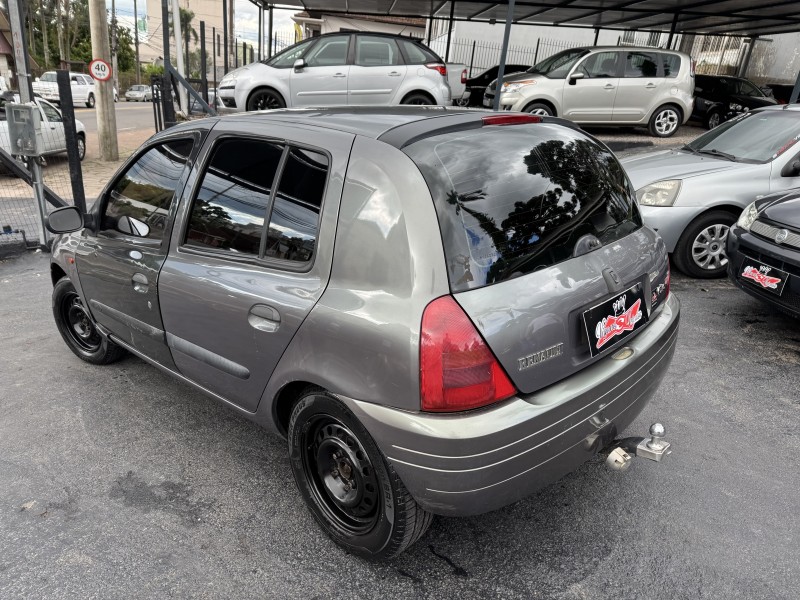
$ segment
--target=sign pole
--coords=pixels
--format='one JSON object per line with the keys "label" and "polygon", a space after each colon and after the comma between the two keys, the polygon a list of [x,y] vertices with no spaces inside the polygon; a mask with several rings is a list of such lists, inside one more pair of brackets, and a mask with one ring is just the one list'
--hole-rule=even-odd
{"label": "sign pole", "polygon": [[[113,84],[110,80],[112,75],[110,66],[108,66],[108,79],[98,79],[90,67],[90,74],[97,80],[96,112],[97,127],[101,161],[117,161],[119,157],[116,120],[113,98]],[[110,62],[110,48],[105,0],[89,0],[89,11],[92,54],[94,59],[92,65],[102,60],[107,66]]]}

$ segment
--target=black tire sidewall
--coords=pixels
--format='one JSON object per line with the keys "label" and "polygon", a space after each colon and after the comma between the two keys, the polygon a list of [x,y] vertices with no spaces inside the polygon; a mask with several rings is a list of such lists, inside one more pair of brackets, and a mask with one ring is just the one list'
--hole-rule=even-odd
{"label": "black tire sidewall", "polygon": [[719,122],[717,126],[721,125],[723,121],[721,112],[717,109],[712,109],[706,114],[705,123],[705,127],[709,130],[713,129],[710,123],[713,115],[717,115],[719,118]]}
{"label": "black tire sidewall", "polygon": [[533,110],[540,109],[546,110],[549,116],[554,116],[554,111],[550,107],[545,104],[539,102],[535,102],[525,106],[522,112],[531,113]]}
{"label": "black tire sidewall", "polygon": [[101,335],[101,342],[99,348],[93,352],[89,352],[81,348],[75,343],[69,330],[69,324],[64,322],[61,308],[61,304],[67,294],[73,292],[77,294],[76,289],[68,277],[64,277],[57,282],[54,288],[52,298],[52,308],[55,321],[58,330],[67,345],[74,354],[85,361],[94,364],[107,364],[109,356],[116,350],[109,347],[110,342],[105,337]]}
{"label": "black tire sidewall", "polygon": [[[423,94],[419,93],[413,93],[402,99],[401,105],[410,105],[429,106],[436,104],[430,98]],[[420,103],[413,102],[415,100],[421,100],[424,102]]]}
{"label": "black tire sidewall", "polygon": [[[382,454],[369,434],[360,422],[342,402],[322,391],[311,391],[300,399],[293,410],[288,429],[289,452],[291,465],[296,484],[303,498],[316,520],[331,539],[352,553],[368,558],[381,558],[386,551],[391,549],[391,542],[396,533],[395,506],[397,499],[397,491],[394,487]],[[359,440],[368,454],[381,489],[380,517],[375,526],[367,533],[355,536],[344,531],[331,522],[324,511],[318,506],[316,497],[312,490],[313,483],[307,480],[304,469],[301,444],[303,436],[309,428],[311,417],[320,414],[326,414],[342,421]]]}
{"label": "black tire sidewall", "polygon": [[[85,138],[79,134],[77,137],[79,145],[78,146],[79,156],[79,160],[82,161],[84,160],[86,152],[86,145]],[[83,148],[81,152],[81,150],[81,143]]]}
{"label": "black tire sidewall", "polygon": [[286,104],[280,94],[270,89],[263,89],[255,91],[248,100],[246,109],[249,112],[261,110],[273,110],[267,107],[260,109],[255,106],[258,99],[263,96],[267,97],[271,96],[277,100],[280,106],[275,108],[285,108]]}
{"label": "black tire sidewall", "polygon": [[[671,137],[676,134],[680,127],[683,119],[682,112],[676,106],[667,104],[658,107],[652,114],[648,124],[648,131],[652,136],[664,139]],[[661,134],[656,129],[656,119],[660,113],[669,109],[673,110],[676,114],[678,118],[678,123],[674,130],[668,134]]]}
{"label": "black tire sidewall", "polygon": [[728,264],[718,271],[707,271],[696,265],[692,256],[692,244],[699,233],[710,226],[716,224],[724,225],[730,228],[736,221],[736,217],[731,213],[724,211],[717,210],[702,215],[691,223],[682,234],[676,246],[673,255],[675,265],[685,274],[696,279],[710,279],[726,277]]}
{"label": "black tire sidewall", "polygon": [[93,108],[95,103],[95,99],[93,95],[90,94],[87,99],[86,106],[89,108]]}

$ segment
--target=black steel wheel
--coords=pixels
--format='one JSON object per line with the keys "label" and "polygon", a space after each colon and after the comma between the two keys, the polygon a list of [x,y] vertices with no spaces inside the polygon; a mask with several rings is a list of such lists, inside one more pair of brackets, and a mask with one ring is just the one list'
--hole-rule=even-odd
{"label": "black steel wheel", "polygon": [[53,294],[53,313],[58,330],[70,349],[81,359],[92,364],[106,364],[116,361],[126,353],[123,349],[102,336],[99,332],[91,316],[84,306],[75,288],[67,276],[56,282]]}
{"label": "black steel wheel", "polygon": [[294,408],[289,425],[289,449],[294,477],[300,491],[317,521],[333,540],[350,552],[369,558],[388,558],[398,555],[422,536],[429,526],[433,516],[418,506],[361,423],[342,402],[318,388],[312,388],[303,395]]}
{"label": "black steel wheel", "polygon": [[247,103],[247,111],[271,110],[276,109],[285,108],[285,102],[279,93],[273,90],[267,89],[260,89],[252,93]]}

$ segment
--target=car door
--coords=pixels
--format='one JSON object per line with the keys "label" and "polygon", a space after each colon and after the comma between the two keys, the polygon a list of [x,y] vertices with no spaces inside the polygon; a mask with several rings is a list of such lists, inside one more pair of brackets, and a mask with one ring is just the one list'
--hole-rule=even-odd
{"label": "car door", "polygon": [[145,146],[104,190],[93,212],[96,228],[95,232],[85,230],[76,252],[76,264],[85,299],[95,320],[112,334],[116,340],[167,367],[173,366],[163,329],[159,306],[157,283],[162,264],[166,258],[170,231],[176,208],[176,198],[185,184],[201,135],[199,131],[184,132],[172,136],[159,138]]}
{"label": "car door", "polygon": [[350,66],[348,64],[348,51],[351,37],[350,33],[323,37],[305,55],[305,67],[298,69],[292,68],[290,84],[293,107],[304,106],[323,106],[344,105],[348,104],[348,78]]}
{"label": "car door", "polygon": [[591,54],[581,61],[575,68],[572,73],[581,73],[584,77],[580,79],[567,78],[564,83],[563,94],[563,116],[577,122],[611,122],[615,100],[620,80],[619,75],[619,51],[606,51]]}
{"label": "car door", "polygon": [[619,85],[615,99],[613,113],[613,121],[624,123],[640,123],[645,119],[661,100],[665,80],[663,74],[663,68],[659,66],[658,53],[638,50],[629,50],[620,52],[623,64],[622,76],[619,80]]}
{"label": "car door", "polygon": [[404,64],[396,41],[390,37],[359,34],[355,36],[355,47],[353,64],[350,66],[349,77],[348,103],[359,105],[388,105],[398,103],[397,94],[409,68]]}
{"label": "car door", "polygon": [[72,74],[70,77],[73,100],[73,105],[81,105],[86,102],[88,94],[88,86],[85,79],[82,75]]}
{"label": "car door", "polygon": [[66,151],[66,147],[65,134],[62,115],[55,107],[45,100],[39,99],[37,101],[42,112],[42,127],[43,139],[46,153],[58,153]]}
{"label": "car door", "polygon": [[215,128],[202,167],[195,167],[190,185],[193,189],[178,215],[182,225],[173,231],[172,247],[158,282],[162,317],[172,355],[180,373],[210,391],[247,410],[254,411],[272,373],[288,344],[323,292],[328,282],[341,187],[354,136],[336,131],[270,124],[266,135],[257,136],[237,122],[222,122]]}

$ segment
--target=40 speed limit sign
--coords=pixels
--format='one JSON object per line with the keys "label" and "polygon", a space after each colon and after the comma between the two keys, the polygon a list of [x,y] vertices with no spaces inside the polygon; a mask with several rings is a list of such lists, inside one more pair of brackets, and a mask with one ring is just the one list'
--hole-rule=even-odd
{"label": "40 speed limit sign", "polygon": [[107,62],[101,59],[93,59],[89,65],[90,74],[95,80],[102,81],[108,81],[112,76],[112,68]]}

